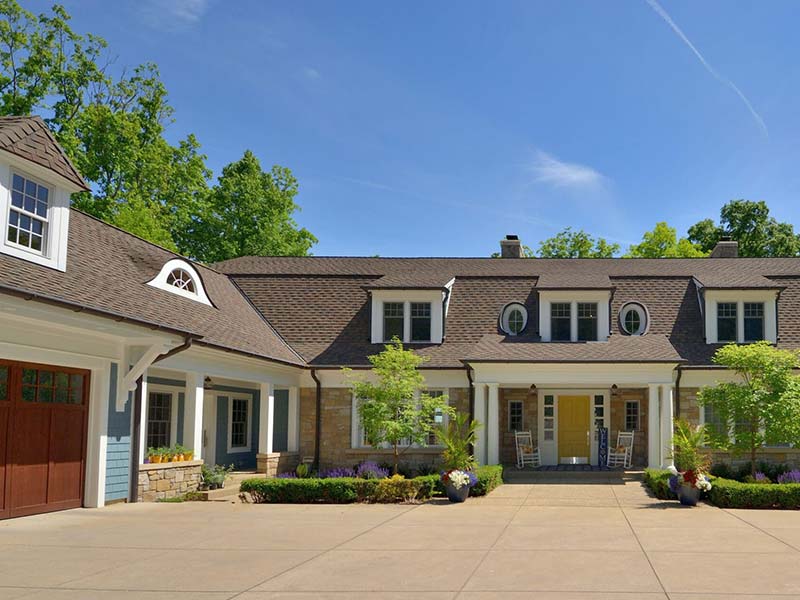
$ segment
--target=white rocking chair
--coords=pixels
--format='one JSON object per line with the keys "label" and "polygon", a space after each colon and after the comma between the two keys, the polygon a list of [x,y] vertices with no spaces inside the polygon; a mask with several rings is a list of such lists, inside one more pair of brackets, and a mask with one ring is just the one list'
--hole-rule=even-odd
{"label": "white rocking chair", "polygon": [[618,435],[616,448],[609,448],[607,463],[607,467],[617,467],[621,466],[625,468],[631,467],[635,431],[620,431]]}
{"label": "white rocking chair", "polygon": [[517,468],[523,468],[527,466],[537,467],[541,466],[541,460],[539,448],[533,446],[532,435],[531,431],[515,431],[515,440],[517,459]]}

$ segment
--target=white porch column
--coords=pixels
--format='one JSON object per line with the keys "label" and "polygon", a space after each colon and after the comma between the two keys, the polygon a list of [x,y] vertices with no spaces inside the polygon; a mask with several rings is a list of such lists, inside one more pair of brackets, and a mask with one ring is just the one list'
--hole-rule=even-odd
{"label": "white porch column", "polygon": [[142,375],[141,384],[141,397],[140,420],[138,464],[144,464],[144,461],[147,449],[146,443],[147,437],[148,396],[147,375],[147,371],[145,370]]}
{"label": "white porch column", "polygon": [[494,465],[499,463],[499,405],[498,392],[499,384],[495,383],[488,383],[488,392],[486,424],[487,448],[487,464]]}
{"label": "white porch column", "polygon": [[671,384],[665,384],[661,386],[661,440],[662,450],[661,467],[665,468],[673,464],[673,460],[671,456],[673,448],[672,442],[673,438],[673,388]]}
{"label": "white porch column", "polygon": [[288,452],[299,452],[299,389],[296,385],[289,388],[288,401],[288,425],[287,448]]}
{"label": "white porch column", "polygon": [[272,426],[274,419],[274,385],[271,383],[260,383],[260,390],[259,419],[259,435],[258,454],[270,454],[273,450],[273,430]]}
{"label": "white porch column", "polygon": [[474,384],[474,418],[480,425],[476,435],[474,447],[474,456],[479,465],[486,465],[486,420],[486,388],[484,384]]}
{"label": "white porch column", "polygon": [[661,464],[660,422],[659,393],[659,386],[656,384],[649,384],[648,389],[648,467],[653,468],[660,468]]}
{"label": "white porch column", "polygon": [[204,373],[186,372],[184,410],[183,445],[193,451],[194,459],[203,458],[203,429],[204,391]]}

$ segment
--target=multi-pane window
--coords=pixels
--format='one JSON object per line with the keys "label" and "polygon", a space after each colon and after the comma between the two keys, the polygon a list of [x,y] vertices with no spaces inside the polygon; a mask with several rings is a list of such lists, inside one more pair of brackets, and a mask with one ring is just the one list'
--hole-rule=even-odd
{"label": "multi-pane window", "polygon": [[510,401],[508,409],[508,430],[512,432],[522,430],[524,426],[523,419],[523,401]]}
{"label": "multi-pane window", "polygon": [[570,303],[551,303],[551,339],[554,341],[570,341],[571,337],[571,307]]}
{"label": "multi-pane window", "polygon": [[9,242],[22,246],[39,253],[44,253],[49,211],[49,198],[50,192],[48,188],[22,176],[15,173],[12,178],[11,198],[7,236]]}
{"label": "multi-pane window", "polygon": [[[72,404],[82,404],[84,400],[84,375],[80,374],[46,369],[24,368],[22,372],[22,400],[26,402],[34,402]],[[4,383],[0,378],[0,384]]]}
{"label": "multi-pane window", "polygon": [[625,406],[625,431],[636,431],[640,429],[640,414],[639,410],[640,406],[638,401],[626,401]]}
{"label": "multi-pane window", "polygon": [[605,397],[601,394],[593,396],[593,415],[594,431],[593,438],[596,442],[599,429],[605,426]]}
{"label": "multi-pane window", "polygon": [[4,365],[0,365],[0,401],[4,401],[8,399],[8,388],[9,370],[8,366]]}
{"label": "multi-pane window", "polygon": [[544,414],[543,423],[543,437],[545,441],[554,441],[555,421],[555,410],[554,395],[545,395],[544,397],[543,416]]}
{"label": "multi-pane window", "polygon": [[147,444],[147,447],[157,448],[170,446],[171,413],[172,405],[172,394],[164,392],[150,392],[148,396]]}
{"label": "multi-pane window", "polygon": [[728,424],[717,414],[715,412],[712,405],[707,404],[703,406],[704,416],[704,421],[707,428],[718,435],[728,436]]}
{"label": "multi-pane window", "polygon": [[750,342],[758,341],[764,339],[764,303],[758,302],[756,303],[744,303],[743,307],[744,327],[744,342]]}
{"label": "multi-pane window", "polygon": [[[419,342],[424,341],[430,341],[431,337],[431,303],[422,303],[412,302],[410,306],[411,330],[411,341],[415,341]],[[402,334],[399,336],[402,338]]]}
{"label": "multi-pane window", "polygon": [[734,302],[721,302],[717,304],[717,338],[719,342],[737,342],[737,304]]}
{"label": "multi-pane window", "polygon": [[249,402],[247,399],[239,398],[231,398],[231,423],[230,444],[231,448],[244,448],[248,446],[248,424],[249,414],[248,416]]}
{"label": "multi-pane window", "polygon": [[515,308],[510,311],[508,315],[508,329],[511,334],[516,335],[520,333],[524,327],[525,323],[523,314],[522,314],[521,310]]}
{"label": "multi-pane window", "polygon": [[597,303],[577,303],[577,316],[578,324],[577,339],[580,341],[597,341],[598,333],[598,307]]}
{"label": "multi-pane window", "polygon": [[189,273],[183,269],[178,268],[171,271],[167,278],[166,282],[167,284],[191,293],[196,293],[195,282]]}
{"label": "multi-pane window", "polygon": [[394,336],[403,341],[404,335],[404,304],[401,302],[388,302],[383,304],[384,313],[383,316],[383,336],[385,341],[391,341]]}

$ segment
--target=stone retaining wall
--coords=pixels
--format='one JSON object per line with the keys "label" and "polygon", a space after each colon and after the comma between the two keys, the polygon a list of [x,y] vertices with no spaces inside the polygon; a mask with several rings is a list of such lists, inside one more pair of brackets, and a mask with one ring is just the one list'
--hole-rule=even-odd
{"label": "stone retaining wall", "polygon": [[138,497],[139,502],[148,502],[175,497],[190,492],[197,491],[201,481],[201,469],[204,461],[200,460],[153,464],[144,464],[139,466]]}
{"label": "stone retaining wall", "polygon": [[269,477],[273,477],[281,473],[290,472],[295,470],[300,461],[300,454],[296,452],[276,452],[267,454],[257,454],[257,473],[264,473]]}

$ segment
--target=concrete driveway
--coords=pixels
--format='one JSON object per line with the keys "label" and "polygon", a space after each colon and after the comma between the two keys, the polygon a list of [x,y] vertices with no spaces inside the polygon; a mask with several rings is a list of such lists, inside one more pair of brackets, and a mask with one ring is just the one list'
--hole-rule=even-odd
{"label": "concrete driveway", "polygon": [[699,599],[736,597],[740,599],[800,597],[800,512],[756,511],[724,511],[709,507],[690,509],[649,499],[639,484],[541,484],[505,485],[484,499],[473,499],[461,506],[438,502],[421,505],[278,506],[208,503],[119,505],[97,510],[77,510],[0,522],[0,600],[14,598],[68,600],[131,599],[229,599],[265,600],[275,598],[481,599],[497,597],[551,599]]}

